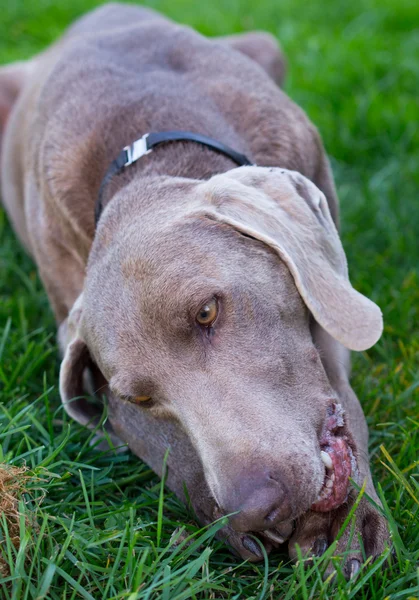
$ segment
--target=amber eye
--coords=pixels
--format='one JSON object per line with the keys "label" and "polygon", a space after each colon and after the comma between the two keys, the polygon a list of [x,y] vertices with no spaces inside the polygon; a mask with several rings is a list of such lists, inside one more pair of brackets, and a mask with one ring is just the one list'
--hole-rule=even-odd
{"label": "amber eye", "polygon": [[151,401],[151,397],[149,396],[137,396],[132,399],[132,401],[133,403],[138,404],[145,403]]}
{"label": "amber eye", "polygon": [[217,317],[218,313],[218,306],[217,301],[214,297],[213,299],[204,304],[200,309],[196,317],[196,321],[201,325],[205,327],[211,326],[215,321]]}

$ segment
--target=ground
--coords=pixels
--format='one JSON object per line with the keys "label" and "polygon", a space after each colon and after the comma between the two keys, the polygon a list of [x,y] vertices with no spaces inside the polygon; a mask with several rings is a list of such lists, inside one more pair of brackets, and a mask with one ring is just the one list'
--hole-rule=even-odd
{"label": "ground", "polygon": [[[148,4],[210,36],[259,28],[273,32],[281,42],[290,62],[286,91],[304,108],[320,130],[332,162],[342,209],[342,235],[354,286],[380,304],[385,318],[385,334],[373,350],[353,356],[353,385],[362,402],[371,429],[370,449],[373,473],[392,531],[394,557],[390,565],[382,560],[365,567],[353,582],[346,583],[338,572],[334,582],[322,582],[323,560],[304,572],[302,560],[294,567],[283,551],[260,565],[241,564],[213,537],[214,529],[199,531],[190,513],[167,491],[145,465],[128,454],[99,454],[89,447],[89,433],[68,419],[60,404],[57,386],[58,360],[53,318],[33,263],[24,254],[0,209],[0,463],[28,467],[28,478],[14,488],[28,490],[9,516],[10,537],[5,536],[6,516],[1,517],[0,545],[2,550],[0,598],[20,600],[71,598],[102,599],[114,598],[179,600],[190,598],[270,599],[348,598],[417,598],[419,594],[419,285],[419,140],[418,136],[419,32],[419,5],[416,0],[312,0],[258,0],[213,0],[205,4],[186,0],[156,0]],[[96,4],[92,1],[17,0],[3,4],[0,13],[0,64],[30,56],[55,39],[70,21]],[[194,536],[192,546],[171,545],[170,537],[179,526]]]}

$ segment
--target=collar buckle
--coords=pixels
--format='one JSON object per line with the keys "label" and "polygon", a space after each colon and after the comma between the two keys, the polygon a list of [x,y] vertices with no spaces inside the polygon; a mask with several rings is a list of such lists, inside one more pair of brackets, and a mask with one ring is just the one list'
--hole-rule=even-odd
{"label": "collar buckle", "polygon": [[149,134],[147,133],[137,140],[132,144],[123,148],[126,153],[126,161],[123,166],[128,167],[129,166],[143,156],[151,152],[153,150],[147,146],[147,139]]}
{"label": "collar buckle", "polygon": [[108,168],[101,182],[98,195],[95,206],[95,223],[98,223],[102,210],[102,200],[105,187],[113,177],[135,162],[143,156],[152,152],[153,148],[164,142],[170,142],[179,141],[183,142],[188,141],[200,144],[226,156],[239,166],[250,166],[254,164],[244,155],[234,150],[222,143],[205,135],[199,134],[193,132],[180,130],[172,130],[174,131],[152,132],[146,133],[139,139],[128,146],[125,146]]}

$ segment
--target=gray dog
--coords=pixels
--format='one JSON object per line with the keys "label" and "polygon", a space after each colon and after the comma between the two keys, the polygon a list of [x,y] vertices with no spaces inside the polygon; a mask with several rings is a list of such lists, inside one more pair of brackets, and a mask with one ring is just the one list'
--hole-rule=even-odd
{"label": "gray dog", "polygon": [[149,10],[123,5],[105,5],[82,19],[47,51],[29,61],[0,69],[0,120],[3,200],[17,234],[37,264],[57,320],[63,357],[59,389],[67,412],[80,423],[95,429],[103,409],[83,397],[89,389],[107,393],[108,413],[106,428],[115,445],[124,442],[159,474],[168,446],[168,486],[185,501],[185,486],[198,517],[205,524],[224,514],[233,514],[221,534],[244,559],[257,560],[263,555],[249,533],[256,533],[269,550],[288,539],[292,558],[298,543],[303,552],[322,553],[335,538],[357,495],[350,478],[367,491],[357,510],[355,535],[340,538],[338,552],[350,546],[344,568],[349,577],[360,568],[362,543],[367,555],[377,556],[388,542],[387,526],[379,511],[368,462],[368,432],[362,409],[348,381],[349,350],[366,350],[378,340],[383,329],[380,308],[352,288],[338,232],[338,206],[332,177],[319,135],[302,111],[280,89],[284,64],[276,42],[268,34],[256,33],[210,40]]}

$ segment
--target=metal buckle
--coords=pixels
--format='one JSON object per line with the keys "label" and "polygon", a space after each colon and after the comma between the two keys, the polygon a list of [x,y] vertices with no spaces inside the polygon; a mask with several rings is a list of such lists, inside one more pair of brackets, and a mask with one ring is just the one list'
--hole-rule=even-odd
{"label": "metal buckle", "polygon": [[149,134],[147,133],[138,140],[137,140],[131,145],[127,146],[123,149],[126,153],[127,157],[127,161],[125,162],[124,167],[129,166],[143,156],[151,152],[153,150],[148,148],[147,143],[147,139]]}

